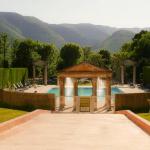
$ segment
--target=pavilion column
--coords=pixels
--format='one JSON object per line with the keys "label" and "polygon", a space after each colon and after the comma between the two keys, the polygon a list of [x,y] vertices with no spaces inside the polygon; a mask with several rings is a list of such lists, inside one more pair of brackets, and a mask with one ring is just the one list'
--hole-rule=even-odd
{"label": "pavilion column", "polygon": [[77,109],[76,108],[76,102],[78,94],[78,81],[75,77],[73,81],[74,89],[74,96],[73,100],[74,98],[73,105],[73,110]]}
{"label": "pavilion column", "polygon": [[91,101],[94,101],[94,110],[97,110],[97,78],[92,78],[92,99],[95,99]]}
{"label": "pavilion column", "polygon": [[48,66],[49,65],[45,64],[44,71],[44,85],[47,85],[47,72]]}
{"label": "pavilion column", "polygon": [[105,95],[106,93],[105,98],[105,103],[106,105],[108,110],[112,109],[111,108],[111,80],[112,79],[108,78],[105,80],[105,89],[106,87]]}
{"label": "pavilion column", "polygon": [[33,64],[33,84],[35,84],[35,78],[36,74],[35,69],[35,64]]}
{"label": "pavilion column", "polygon": [[122,65],[121,68],[121,83],[124,84],[124,65]]}
{"label": "pavilion column", "polygon": [[133,84],[136,84],[136,65],[134,65],[133,68]]}
{"label": "pavilion column", "polygon": [[65,104],[65,78],[60,77],[59,79],[60,93],[60,110],[62,110],[64,108]]}

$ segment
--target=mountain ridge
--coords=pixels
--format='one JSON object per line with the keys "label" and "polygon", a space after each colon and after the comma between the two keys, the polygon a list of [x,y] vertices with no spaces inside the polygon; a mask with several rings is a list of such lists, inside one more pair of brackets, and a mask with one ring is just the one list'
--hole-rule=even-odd
{"label": "mountain ridge", "polygon": [[[81,44],[81,46],[89,46],[95,49],[102,48],[108,48],[113,51],[115,51],[119,49],[121,45],[122,44],[131,40],[133,36],[128,36],[129,31],[131,35],[133,35],[138,32],[142,30],[141,28],[120,28],[112,27],[101,25],[96,25],[88,23],[72,24],[67,23],[63,24],[50,24],[43,21],[35,17],[29,16],[23,16],[17,13],[5,12],[0,12],[0,32],[5,32],[15,39],[17,38],[20,39],[33,38],[31,39],[36,40],[44,42],[50,42],[55,44],[59,47],[61,47],[64,43],[69,42],[73,42]],[[121,35],[124,37],[122,41],[121,39],[120,41],[121,37],[118,37],[118,41],[116,43],[116,40],[112,40],[112,38],[116,38],[116,36],[114,36],[114,33],[119,31],[120,29],[122,33]],[[109,40],[114,41],[113,43],[109,42],[105,42]],[[150,28],[146,28],[146,30],[150,30]],[[116,45],[117,46],[112,46],[112,45]],[[105,43],[107,43],[106,45],[105,47]]]}

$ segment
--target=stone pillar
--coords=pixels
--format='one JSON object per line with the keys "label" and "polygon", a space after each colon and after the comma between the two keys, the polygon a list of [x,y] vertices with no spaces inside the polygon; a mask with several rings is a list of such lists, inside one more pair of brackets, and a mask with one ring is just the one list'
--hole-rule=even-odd
{"label": "stone pillar", "polygon": [[134,65],[133,68],[133,84],[136,84],[136,65]]}
{"label": "stone pillar", "polygon": [[124,84],[124,65],[122,65],[121,68],[121,84]]}
{"label": "stone pillar", "polygon": [[109,78],[108,77],[105,81],[105,89],[106,87],[105,96],[105,103],[107,107],[108,110],[112,109],[111,108],[111,79]]}
{"label": "stone pillar", "polygon": [[74,98],[73,105],[73,110],[77,109],[76,108],[76,102],[78,94],[78,80],[76,78],[73,80],[74,90],[73,88],[74,92],[73,95],[74,93],[73,97],[74,96],[73,100]]}
{"label": "stone pillar", "polygon": [[35,64],[33,64],[33,84],[35,84],[35,79],[36,73],[35,68]]}
{"label": "stone pillar", "polygon": [[92,78],[92,99],[94,99],[94,109],[97,110],[97,78]]}
{"label": "stone pillar", "polygon": [[47,72],[48,66],[49,65],[45,64],[44,71],[44,85],[47,85]]}
{"label": "stone pillar", "polygon": [[62,110],[64,108],[65,104],[65,78],[60,77],[59,79],[60,93],[60,110]]}

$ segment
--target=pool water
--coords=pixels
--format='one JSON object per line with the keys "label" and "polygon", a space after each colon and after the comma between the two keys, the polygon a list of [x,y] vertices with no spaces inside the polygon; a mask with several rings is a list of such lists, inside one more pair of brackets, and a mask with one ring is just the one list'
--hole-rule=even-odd
{"label": "pool water", "polygon": [[[78,87],[78,95],[81,96],[91,96],[92,94],[92,87]],[[73,88],[69,87],[70,88],[65,88],[65,96],[68,97],[72,97],[73,95]],[[105,88],[101,88],[103,89],[97,90],[97,96],[100,97],[105,97]],[[57,95],[55,96],[60,96],[59,93],[59,88],[53,88],[49,90],[48,93],[51,93]],[[111,90],[112,95],[119,93],[123,93],[122,92],[119,88],[115,87],[112,87]]]}

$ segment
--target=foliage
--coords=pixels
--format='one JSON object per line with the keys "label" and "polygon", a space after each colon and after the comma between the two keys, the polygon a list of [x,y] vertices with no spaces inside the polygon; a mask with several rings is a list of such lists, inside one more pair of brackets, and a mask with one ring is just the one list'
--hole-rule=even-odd
{"label": "foliage", "polygon": [[102,67],[110,68],[111,60],[111,56],[109,51],[107,50],[103,50],[103,49],[99,51],[100,56],[101,55],[104,66]]}
{"label": "foliage", "polygon": [[137,60],[142,57],[146,59],[149,59],[150,61],[150,32],[141,32],[141,34],[142,34],[140,39],[134,39],[133,41],[133,45],[132,46],[136,53],[136,60]]}
{"label": "foliage", "polygon": [[83,47],[82,50],[83,58],[83,62],[88,62],[89,58],[92,53],[91,47]]}
{"label": "foliage", "polygon": [[92,64],[93,65],[97,66],[98,67],[103,67],[104,66],[103,62],[104,63],[102,59],[102,56],[99,54],[95,52],[93,52],[90,56],[88,62]]}
{"label": "foliage", "polygon": [[2,89],[13,85],[14,84],[19,83],[21,81],[23,83],[27,80],[28,74],[28,70],[24,68],[8,68],[10,69],[6,68],[0,68],[0,89]]}
{"label": "foliage", "polygon": [[8,37],[6,33],[2,33],[1,35],[0,33],[0,57],[2,58],[0,63],[2,67],[3,66],[5,68],[7,68],[9,65],[9,59],[10,61],[9,57],[9,53],[10,55],[9,50],[10,50],[9,46],[9,42]]}
{"label": "foliage", "polygon": [[56,68],[57,70],[57,66],[59,58],[59,54],[58,50],[55,46],[55,45],[52,44],[48,45],[44,44],[41,50],[42,50],[42,54],[41,55],[43,60],[47,62],[48,64],[49,72],[48,70],[48,75],[51,76],[55,76],[57,71]]}
{"label": "foliage", "polygon": [[[28,68],[29,76],[32,77],[32,69],[33,63],[40,60],[45,61],[48,65],[48,77],[56,76],[58,69],[62,69],[62,68],[71,66],[77,64],[81,62],[88,62],[99,67],[104,67],[112,69],[114,78],[119,81],[120,79],[120,66],[123,65],[125,60],[129,59],[137,62],[137,78],[139,82],[143,71],[143,66],[147,66],[150,65],[150,32],[144,31],[139,32],[141,33],[136,34],[131,42],[125,43],[122,46],[119,51],[112,54],[107,50],[101,49],[98,51],[93,51],[90,47],[86,46],[81,48],[80,45],[73,43],[66,43],[60,50],[60,51],[56,48],[54,44],[48,43],[43,43],[38,41],[34,41],[30,39],[20,40],[15,40],[11,42],[10,41],[6,34],[2,40],[0,40],[0,66],[3,66],[4,50],[2,49],[6,49],[6,61],[9,62],[9,66],[14,67],[21,68],[23,67]],[[43,71],[43,67],[39,65],[36,70],[36,77],[42,77]],[[126,68],[126,77],[131,78],[132,74],[131,67]],[[122,32],[118,32],[119,35],[122,35]]]}
{"label": "foliage", "polygon": [[125,51],[119,51],[115,53],[111,56],[111,64],[113,75],[113,79],[116,81],[120,81],[120,66],[123,65],[124,65],[124,61],[129,58],[129,53]]}
{"label": "foliage", "polygon": [[[133,38],[132,42],[125,45],[125,43],[122,47],[121,52],[126,52],[128,55],[128,59],[134,60],[137,64],[137,81],[139,82],[141,81],[141,77],[143,70],[143,66],[147,66],[150,65],[150,32],[146,31],[141,31],[141,32],[136,34]],[[127,74],[131,73],[127,71]]]}
{"label": "foliage", "polygon": [[10,75],[10,70],[7,68],[0,68],[0,89],[2,89],[8,87],[9,81],[10,77],[9,79]]}
{"label": "foliage", "polygon": [[17,53],[20,42],[20,41],[16,39],[17,40],[14,40],[11,46],[11,65],[12,67],[15,66],[16,61],[17,57]]}
{"label": "foliage", "polygon": [[62,68],[71,66],[79,63],[80,58],[82,54],[81,47],[79,45],[72,43],[68,43],[66,44],[62,47],[60,52],[60,56],[62,60]]}
{"label": "foliage", "polygon": [[30,40],[24,40],[26,41],[21,41],[18,47],[18,49],[16,53],[16,58],[15,63],[14,63],[16,67],[20,67],[20,66],[24,67],[28,67],[32,65],[32,53],[34,46],[33,47],[33,42]]}
{"label": "foliage", "polygon": [[150,66],[147,66],[143,67],[143,78],[144,84],[148,84],[146,85],[150,84]]}

